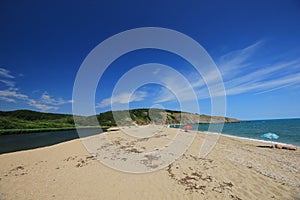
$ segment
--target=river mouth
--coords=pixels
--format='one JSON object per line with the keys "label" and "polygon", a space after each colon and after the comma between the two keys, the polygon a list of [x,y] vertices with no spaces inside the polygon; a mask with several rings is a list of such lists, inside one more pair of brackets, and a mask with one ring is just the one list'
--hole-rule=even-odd
{"label": "river mouth", "polygon": [[[77,130],[68,130],[64,131],[59,131],[39,132],[23,134],[3,135],[0,136],[0,154],[13,152],[32,149],[49,146],[76,139],[80,138],[79,137]],[[100,130],[102,129],[96,128],[88,128],[86,129],[81,129],[81,137],[85,137],[95,135],[104,132]]]}

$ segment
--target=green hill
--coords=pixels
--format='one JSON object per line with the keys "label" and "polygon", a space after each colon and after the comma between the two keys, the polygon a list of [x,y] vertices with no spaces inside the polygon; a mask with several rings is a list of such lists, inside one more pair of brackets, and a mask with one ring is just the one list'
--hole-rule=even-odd
{"label": "green hill", "polygon": [[222,123],[241,122],[239,120],[232,118],[217,116],[213,116],[194,114],[185,112],[168,110],[156,109],[132,109],[134,110],[117,111],[111,112],[113,111],[106,112],[96,116],[101,125],[108,126],[113,126],[117,125],[114,119],[118,120],[118,125],[131,125],[135,124],[140,125],[145,125],[150,123],[163,124],[171,124],[169,123],[178,124],[183,124],[206,123]]}
{"label": "green hill", "polygon": [[[136,125],[143,125],[151,123],[161,124],[168,123],[172,123],[177,124],[182,123],[186,124],[191,123],[210,123],[233,122],[237,122],[240,121],[232,118],[222,117],[193,114],[185,112],[157,109],[138,109],[118,111],[110,111],[102,113],[96,116],[99,122],[94,122],[94,117],[90,116],[86,117],[82,116],[76,116],[77,125],[85,127],[90,126],[98,126],[99,124],[103,127],[109,127],[119,125],[125,126]],[[73,129],[75,128],[73,115],[67,114],[46,113],[27,110],[18,110],[14,111],[0,111],[0,133],[12,133],[16,132],[21,133],[26,132],[30,132],[34,130],[50,130]],[[116,122],[117,119],[118,125]]]}
{"label": "green hill", "polygon": [[70,127],[74,127],[73,115],[46,113],[45,113],[28,110],[17,110],[15,111],[11,111],[3,112],[5,111],[0,111],[0,129],[25,129],[46,128],[53,128]]}

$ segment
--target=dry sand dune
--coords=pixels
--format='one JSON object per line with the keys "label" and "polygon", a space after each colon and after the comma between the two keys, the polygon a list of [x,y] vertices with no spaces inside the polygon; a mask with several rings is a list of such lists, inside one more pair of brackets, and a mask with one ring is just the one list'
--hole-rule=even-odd
{"label": "dry sand dune", "polygon": [[[197,133],[194,141],[188,150],[176,161],[160,170],[143,174],[135,174],[122,172],[109,168],[98,161],[94,156],[89,154],[79,139],[44,148],[5,154],[0,155],[0,199],[22,200],[27,199],[160,199],[294,199],[300,198],[300,152],[265,148],[266,144],[252,141],[221,136],[212,151],[204,158],[199,158],[198,153],[205,136],[205,133]],[[177,130],[165,128],[150,138],[132,138],[118,131],[103,134],[98,137],[106,137],[116,146],[128,152],[138,154],[153,150],[169,144],[170,140],[175,136]],[[149,126],[135,129],[136,132],[150,131]],[[116,159],[112,157],[108,159]]]}

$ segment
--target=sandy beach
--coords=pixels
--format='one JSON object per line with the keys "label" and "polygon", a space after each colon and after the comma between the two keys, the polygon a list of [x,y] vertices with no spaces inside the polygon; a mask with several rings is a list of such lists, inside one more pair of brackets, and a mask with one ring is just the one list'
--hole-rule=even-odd
{"label": "sandy beach", "polygon": [[[199,150],[205,137],[205,133],[197,132],[191,146],[174,162],[158,170],[153,169],[153,172],[137,174],[122,172],[107,166],[98,161],[96,157],[88,152],[80,139],[74,140],[43,148],[4,154],[0,155],[0,200],[54,199],[159,199],[284,199],[300,199],[300,150],[292,151],[268,148],[268,144],[249,140],[220,136],[212,151],[204,158],[198,156]],[[167,146],[177,133],[178,129],[164,128],[154,135],[149,134],[149,127],[138,127],[133,131],[138,135],[146,132],[146,138],[139,138],[131,137],[119,131],[113,131],[102,134],[96,137],[105,137],[110,140],[112,144],[129,153],[140,154]],[[117,158],[111,154],[107,154],[105,159],[112,160]],[[142,162],[146,167],[155,168],[154,164],[149,166],[149,162]],[[181,129],[181,134],[185,134]]]}

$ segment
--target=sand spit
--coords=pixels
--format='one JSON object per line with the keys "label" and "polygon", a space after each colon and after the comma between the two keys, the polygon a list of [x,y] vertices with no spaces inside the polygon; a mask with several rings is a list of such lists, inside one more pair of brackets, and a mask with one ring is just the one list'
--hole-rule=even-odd
{"label": "sand spit", "polygon": [[[48,147],[0,155],[0,199],[16,200],[21,199],[131,199],[282,199],[300,199],[300,151],[291,151],[269,148],[266,143],[221,136],[212,151],[205,158],[199,158],[198,153],[206,134],[197,132],[191,146],[174,162],[155,172],[156,163],[160,158],[148,157],[143,164],[155,171],[142,174],[135,174],[123,172],[110,168],[99,162],[95,156],[88,153],[80,139],[71,141]],[[126,152],[136,154],[147,153],[164,146],[168,146],[177,133],[177,129],[163,128],[153,135],[149,127],[134,128],[135,134],[146,132],[147,138],[133,138],[117,130],[98,136],[107,138],[113,145]],[[115,157],[106,157],[110,160],[118,158],[116,153]],[[110,148],[105,146],[101,148]]]}

